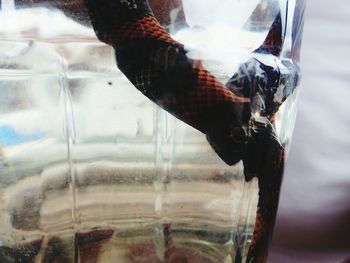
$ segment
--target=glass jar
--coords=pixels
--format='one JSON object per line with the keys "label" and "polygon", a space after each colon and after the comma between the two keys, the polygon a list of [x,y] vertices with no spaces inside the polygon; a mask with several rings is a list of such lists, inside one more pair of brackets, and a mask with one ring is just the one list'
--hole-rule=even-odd
{"label": "glass jar", "polygon": [[0,20],[0,262],[196,262],[265,262],[277,208],[285,151],[288,147],[294,123],[299,81],[299,51],[302,33],[304,1],[272,0],[225,0],[219,1],[161,0],[77,0],[71,1],[41,0],[1,0]]}

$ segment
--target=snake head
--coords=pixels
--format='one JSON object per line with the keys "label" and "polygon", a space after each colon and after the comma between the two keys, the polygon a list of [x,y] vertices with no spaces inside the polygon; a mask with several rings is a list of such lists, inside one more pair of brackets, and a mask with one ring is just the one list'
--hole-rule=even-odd
{"label": "snake head", "polygon": [[[242,122],[242,116],[237,116],[237,113],[247,111],[243,109],[247,106],[243,104],[225,103],[212,108],[211,111],[206,114],[206,120],[202,123],[206,123],[206,136],[209,143],[213,149],[224,162],[229,165],[233,165],[240,161],[245,154],[248,140],[248,128]],[[216,117],[220,115],[220,118]]]}

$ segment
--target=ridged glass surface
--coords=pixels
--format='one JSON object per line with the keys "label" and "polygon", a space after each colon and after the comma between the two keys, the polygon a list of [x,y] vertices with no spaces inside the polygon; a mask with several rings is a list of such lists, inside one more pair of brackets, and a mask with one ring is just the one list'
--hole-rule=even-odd
{"label": "ridged glass surface", "polygon": [[[0,262],[116,262],[120,263],[157,262],[239,262],[238,249],[244,258],[253,232],[258,194],[257,181],[245,182],[242,161],[233,166],[226,165],[209,146],[205,135],[167,113],[141,94],[117,68],[113,49],[97,40],[79,0],[68,5],[63,1],[20,1],[2,0],[0,16]],[[286,1],[251,0],[243,2],[238,0],[210,1],[205,6],[193,0],[184,1],[184,9],[189,27],[175,26],[174,11],[165,25],[173,37],[188,46],[192,58],[203,60],[205,67],[223,82],[227,81],[247,55],[262,44],[279,10],[286,15]],[[282,141],[288,144],[293,126],[295,110],[295,92],[276,115],[278,135]],[[296,61],[290,55],[292,47],[286,46],[282,60],[291,61],[287,69],[296,74]],[[173,261],[165,261],[169,237],[175,248]],[[202,16],[211,10],[213,16]],[[287,39],[293,35],[286,31]]]}

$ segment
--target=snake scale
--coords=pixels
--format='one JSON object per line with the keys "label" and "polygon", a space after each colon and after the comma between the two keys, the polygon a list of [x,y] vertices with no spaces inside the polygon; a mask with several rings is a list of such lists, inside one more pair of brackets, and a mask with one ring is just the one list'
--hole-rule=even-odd
{"label": "snake scale", "polygon": [[[267,262],[267,250],[270,240],[277,208],[284,161],[284,148],[278,141],[272,124],[269,120],[280,104],[273,106],[275,90],[271,90],[269,83],[276,81],[276,71],[272,68],[267,68],[268,80],[264,90],[259,93],[265,98],[265,111],[259,112],[265,116],[263,123],[252,118],[252,102],[256,87],[252,87],[250,76],[243,76],[239,71],[224,85],[203,67],[202,61],[189,59],[184,45],[173,39],[155,18],[149,5],[146,0],[84,0],[94,29],[98,39],[114,48],[118,67],[136,88],[151,100],[176,117],[205,134],[210,145],[223,161],[232,166],[243,159],[245,177],[247,181],[254,177],[258,177],[259,183],[259,198],[255,229],[246,262]],[[282,44],[280,15],[273,24],[264,44],[255,53],[267,53],[278,57]],[[255,60],[258,68],[262,69],[264,65]]]}

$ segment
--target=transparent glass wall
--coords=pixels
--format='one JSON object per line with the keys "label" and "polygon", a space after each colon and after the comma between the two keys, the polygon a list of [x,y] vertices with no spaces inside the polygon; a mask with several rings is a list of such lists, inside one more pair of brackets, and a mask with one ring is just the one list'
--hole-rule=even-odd
{"label": "transparent glass wall", "polygon": [[[113,48],[99,41],[96,37],[83,3],[79,1],[22,1],[2,0],[0,16],[0,262],[244,262],[253,233],[258,196],[257,180],[245,181],[242,161],[232,166],[225,164],[209,145],[205,135],[162,109],[138,91],[118,69]],[[182,6],[171,1],[162,5],[150,0],[154,13],[172,37],[188,47],[190,58],[201,59],[204,65],[218,80],[225,83],[254,50],[262,44],[277,16],[281,16],[284,32],[283,54],[278,58],[266,55],[266,61],[273,58],[287,74],[295,77],[290,84],[294,90],[299,72],[297,51],[299,35],[293,35],[292,27],[299,33],[303,2],[256,0],[247,1],[227,0],[218,5],[216,1],[208,1],[207,5],[184,0]],[[293,92],[275,115],[275,124],[278,137],[284,145],[288,145],[293,127],[297,92]],[[213,16],[203,16],[210,11]]]}

